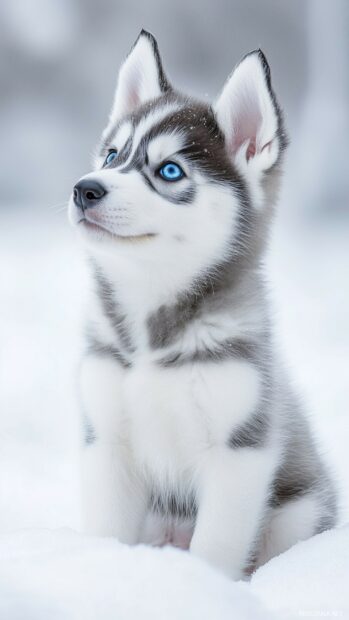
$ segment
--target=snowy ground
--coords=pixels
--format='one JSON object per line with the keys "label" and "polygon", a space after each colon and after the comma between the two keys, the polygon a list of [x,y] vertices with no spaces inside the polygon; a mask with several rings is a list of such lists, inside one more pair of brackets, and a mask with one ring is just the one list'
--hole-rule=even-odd
{"label": "snowy ground", "polygon": [[349,618],[347,583],[349,567],[348,555],[349,526],[329,532],[299,544],[278,558],[273,559],[253,576],[251,583],[234,583],[189,554],[173,549],[155,549],[141,546],[130,548],[110,539],[86,538],[68,530],[52,531],[47,530],[27,531],[0,537],[0,552],[2,560],[0,568],[0,617],[5,620],[137,620],[141,618],[148,620],[279,620],[285,618],[316,617]]}
{"label": "snowy ground", "polygon": [[[9,620],[133,619],[138,618],[164,619],[262,619],[291,617],[349,617],[349,594],[347,590],[349,571],[349,527],[345,526],[298,545],[260,569],[249,583],[234,584],[187,554],[176,550],[130,549],[112,540],[88,539],[75,533],[79,526],[77,467],[78,422],[74,396],[75,369],[80,345],[80,315],[85,285],[85,270],[63,214],[52,210],[27,209],[2,212],[0,233],[0,412],[0,619]],[[295,381],[301,389],[322,448],[337,478],[342,508],[341,524],[349,522],[349,473],[347,448],[349,436],[349,419],[347,402],[349,337],[347,327],[349,292],[348,223],[333,228],[325,221],[315,230],[281,218],[277,227],[268,266],[281,349]]]}

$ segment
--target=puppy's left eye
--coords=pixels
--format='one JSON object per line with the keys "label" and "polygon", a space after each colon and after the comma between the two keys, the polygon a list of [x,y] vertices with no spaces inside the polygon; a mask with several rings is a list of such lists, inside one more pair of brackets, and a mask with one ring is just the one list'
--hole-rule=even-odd
{"label": "puppy's left eye", "polygon": [[117,150],[115,149],[111,149],[113,150],[110,150],[105,160],[104,165],[105,166],[110,164],[117,156]]}
{"label": "puppy's left eye", "polygon": [[173,162],[167,162],[161,166],[158,171],[161,177],[166,181],[172,182],[180,180],[184,176],[184,172],[181,167],[177,164]]}

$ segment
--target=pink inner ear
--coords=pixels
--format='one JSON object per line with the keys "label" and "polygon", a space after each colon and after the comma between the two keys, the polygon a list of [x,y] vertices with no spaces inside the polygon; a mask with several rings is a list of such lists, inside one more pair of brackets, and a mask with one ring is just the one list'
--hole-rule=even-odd
{"label": "pink inner ear", "polygon": [[233,124],[232,128],[233,134],[231,144],[232,153],[234,156],[243,143],[249,142],[246,152],[246,159],[247,161],[256,155],[257,147],[257,134],[262,122],[262,116],[257,102],[250,99],[244,99],[233,113]]}
{"label": "pink inner ear", "polygon": [[139,92],[140,82],[139,76],[135,72],[134,74],[130,76],[129,80],[127,97],[129,106],[132,109],[138,106],[140,102]]}
{"label": "pink inner ear", "polygon": [[128,94],[129,106],[132,110],[133,109],[138,106],[139,100],[139,98],[136,89],[131,89]]}
{"label": "pink inner ear", "polygon": [[247,161],[256,154],[256,142],[255,138],[251,138],[246,153],[246,159]]}

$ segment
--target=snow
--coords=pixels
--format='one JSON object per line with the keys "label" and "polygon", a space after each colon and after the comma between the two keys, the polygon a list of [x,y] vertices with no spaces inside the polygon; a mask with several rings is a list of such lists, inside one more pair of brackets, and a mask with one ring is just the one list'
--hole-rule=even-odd
{"label": "snow", "polygon": [[[86,538],[78,534],[79,519],[77,447],[79,442],[78,421],[75,398],[75,377],[80,348],[81,316],[86,285],[85,267],[63,212],[28,208],[3,214],[0,236],[0,286],[4,296],[1,304],[0,407],[2,414],[0,443],[0,617],[9,620],[65,620],[101,618],[135,619],[210,618],[261,619],[326,616],[348,618],[349,528],[345,526],[297,545],[258,570],[249,583],[235,583],[184,552],[172,549],[128,548],[111,539]],[[280,218],[277,224],[267,268],[282,352],[312,414],[311,421],[325,455],[335,474],[340,492],[341,523],[348,522],[349,478],[347,463],[348,417],[347,412],[347,359],[349,344],[346,322],[349,310],[347,237],[345,227],[331,228],[327,222],[312,231]]]}
{"label": "snow", "polygon": [[256,597],[245,589],[244,584],[235,584],[198,560],[176,549],[154,549],[147,547],[127,547],[111,539],[86,538],[69,531],[41,531],[26,531],[5,537],[0,543],[0,555],[2,559],[0,571],[0,617],[9,620],[23,618],[37,620],[45,619],[94,620],[99,617],[105,620],[135,620],[139,618],[153,620],[192,620],[196,618],[203,620],[231,620],[232,609],[236,610],[235,618],[239,620],[268,620],[273,618]]}
{"label": "snow", "polygon": [[66,220],[65,212],[58,213],[54,210],[41,211],[28,205],[27,208],[6,209],[1,215],[0,250],[0,288],[1,292],[0,319],[0,405],[1,417],[0,440],[0,533],[26,527],[78,527],[77,474],[78,417],[76,412],[75,391],[76,367],[80,349],[80,298],[84,289],[83,279],[84,271]]}
{"label": "snow", "polygon": [[260,568],[252,578],[250,588],[255,595],[259,596],[267,608],[275,612],[277,618],[288,618],[304,616],[321,616],[349,618],[348,580],[349,576],[349,525],[323,533],[303,542],[299,543],[285,553],[273,559],[264,566]]}
{"label": "snow", "polygon": [[129,547],[114,540],[80,536],[71,530],[26,530],[0,537],[0,617],[9,620],[52,620],[93,620],[97,618],[131,620],[141,619],[162,620],[215,620],[267,620],[319,616],[349,618],[349,604],[347,586],[349,571],[349,525],[320,535],[298,544],[257,571],[250,583],[241,582],[235,583],[187,553],[171,548],[155,549],[143,546]]}

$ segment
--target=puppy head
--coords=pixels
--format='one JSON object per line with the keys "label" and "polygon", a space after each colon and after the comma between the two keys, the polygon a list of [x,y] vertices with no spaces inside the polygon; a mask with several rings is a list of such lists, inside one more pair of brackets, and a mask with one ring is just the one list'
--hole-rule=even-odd
{"label": "puppy head", "polygon": [[281,115],[271,84],[268,63],[260,50],[248,54],[232,72],[215,104],[211,106],[181,95],[172,88],[164,72],[156,40],[148,33],[142,31],[120,70],[112,111],[95,160],[94,171],[86,175],[76,184],[69,206],[70,219],[93,251],[127,256],[129,260],[182,262],[194,271],[225,261],[246,250],[249,234],[256,225],[270,198],[266,190],[265,178],[277,171],[282,151],[286,144]]}

